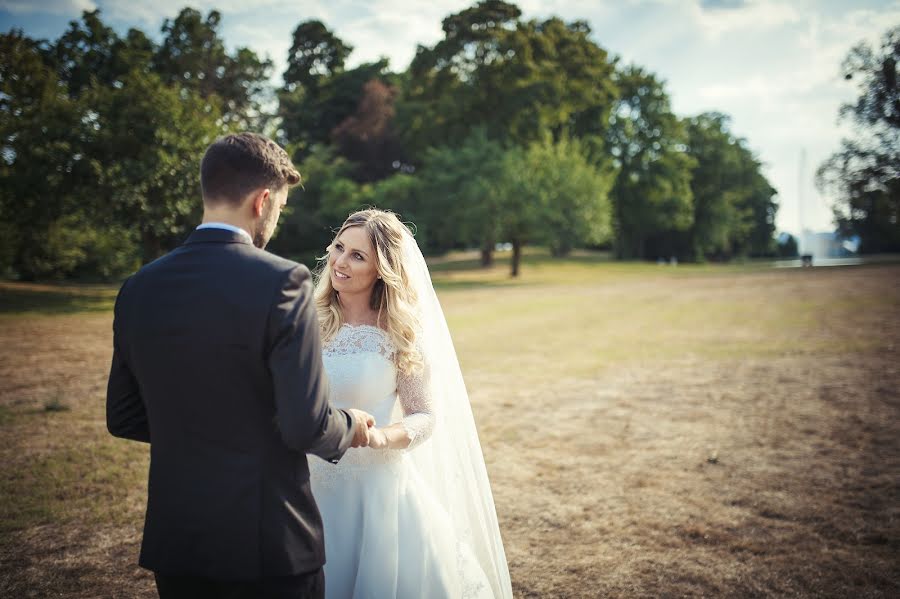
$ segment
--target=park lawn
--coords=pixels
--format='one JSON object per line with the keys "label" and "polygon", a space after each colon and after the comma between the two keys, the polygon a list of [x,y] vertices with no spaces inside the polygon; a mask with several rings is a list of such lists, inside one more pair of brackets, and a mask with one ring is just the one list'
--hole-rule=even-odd
{"label": "park lawn", "polygon": [[[526,255],[521,278],[512,281],[503,255],[493,269],[478,269],[469,254],[434,262],[432,270],[462,364],[487,461],[517,596],[892,596],[900,592],[900,571],[895,558],[900,545],[900,372],[899,359],[900,266],[774,270],[763,264],[665,266],[611,262],[602,255],[583,253],[561,261],[534,250]],[[154,596],[151,578],[135,566],[146,491],[147,446],[110,438],[105,429],[103,406],[111,339],[111,308],[116,286],[31,286],[0,283],[0,453],[0,595],[121,596]]]}
{"label": "park lawn", "polygon": [[0,318],[3,318],[58,314],[79,314],[93,312],[108,312],[113,308],[117,287],[101,284],[88,285],[66,284],[13,283],[0,281]]}
{"label": "park lawn", "polygon": [[[526,261],[525,274],[518,280],[510,279],[503,263],[487,271],[443,271],[437,268],[434,276],[455,340],[468,346],[460,355],[465,367],[491,362],[498,372],[514,371],[516,380],[535,385],[546,379],[590,376],[621,362],[690,359],[713,359],[874,350],[878,346],[875,338],[857,335],[852,329],[860,313],[886,314],[897,305],[895,296],[832,288],[842,273],[834,270],[771,269],[766,262],[742,265],[681,265],[674,267],[643,263],[618,263],[588,256],[561,262],[539,254]],[[866,267],[855,271],[865,280]]]}

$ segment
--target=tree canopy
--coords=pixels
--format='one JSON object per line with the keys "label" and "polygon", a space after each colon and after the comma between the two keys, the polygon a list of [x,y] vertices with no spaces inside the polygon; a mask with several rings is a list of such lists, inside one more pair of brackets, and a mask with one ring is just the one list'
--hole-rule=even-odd
{"label": "tree canopy", "polygon": [[856,102],[843,105],[839,115],[854,126],[854,137],[842,141],[841,149],[824,162],[816,172],[819,188],[833,195],[835,217],[841,231],[848,236],[859,235],[860,251],[866,253],[900,251],[900,87],[898,83],[900,56],[900,27],[894,27],[884,34],[879,48],[873,48],[866,43],[859,44],[848,53],[842,65],[844,77],[857,83],[858,95]]}
{"label": "tree canopy", "polygon": [[[643,65],[623,65],[600,44],[585,21],[526,20],[515,3],[485,0],[442,19],[442,37],[434,45],[419,47],[409,67],[398,72],[385,60],[351,64],[353,48],[318,19],[300,20],[294,29],[281,83],[272,83],[272,60],[244,47],[230,50],[221,34],[222,13],[185,8],[163,22],[156,38],[134,27],[121,35],[102,21],[100,10],[87,11],[55,41],[33,40],[16,29],[0,36],[0,131],[3,159],[0,165],[0,272],[23,278],[120,275],[176,246],[199,219],[201,207],[197,172],[204,148],[220,134],[247,129],[273,133],[297,161],[305,184],[293,191],[271,249],[310,262],[323,253],[333,231],[353,209],[374,205],[392,209],[417,226],[420,243],[428,253],[477,247],[484,265],[490,265],[500,242],[513,245],[513,274],[519,274],[525,244],[543,245],[559,257],[578,247],[611,248],[619,258],[653,259],[660,256],[702,260],[774,253],[775,195],[747,141],[733,135],[727,115],[711,113],[684,118],[673,113],[665,82]],[[877,78],[885,63],[859,50],[851,62],[875,91],[848,110],[887,137],[898,116],[889,101],[892,82]]]}

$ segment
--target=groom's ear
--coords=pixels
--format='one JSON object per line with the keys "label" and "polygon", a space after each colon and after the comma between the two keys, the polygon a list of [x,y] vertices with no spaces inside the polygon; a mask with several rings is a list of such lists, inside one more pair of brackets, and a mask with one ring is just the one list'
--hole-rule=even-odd
{"label": "groom's ear", "polygon": [[258,218],[262,216],[264,210],[263,209],[266,203],[270,198],[270,191],[267,187],[256,191],[252,201],[252,209],[254,217]]}

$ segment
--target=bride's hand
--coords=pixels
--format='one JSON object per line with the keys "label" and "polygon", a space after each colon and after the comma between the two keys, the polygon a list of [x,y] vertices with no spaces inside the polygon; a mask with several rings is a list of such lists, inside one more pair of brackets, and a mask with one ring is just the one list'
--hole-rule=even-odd
{"label": "bride's hand", "polygon": [[373,427],[369,429],[369,442],[368,447],[374,449],[384,449],[388,447],[388,440],[386,435],[382,429]]}

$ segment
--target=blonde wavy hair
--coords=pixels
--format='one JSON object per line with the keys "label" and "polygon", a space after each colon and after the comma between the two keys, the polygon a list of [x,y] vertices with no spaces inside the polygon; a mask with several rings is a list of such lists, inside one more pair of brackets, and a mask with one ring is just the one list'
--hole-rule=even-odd
{"label": "blonde wavy hair", "polygon": [[347,228],[360,227],[367,233],[375,251],[376,269],[381,278],[377,279],[370,300],[370,307],[378,313],[378,325],[386,331],[396,350],[395,363],[400,371],[407,374],[422,368],[423,359],[416,345],[420,323],[416,313],[418,298],[410,283],[407,267],[403,260],[403,239],[409,232],[394,212],[372,208],[353,213],[344,222],[323,257],[319,258],[320,266],[317,270],[317,280],[314,296],[323,344],[335,336],[345,322],[338,298],[338,292],[332,287],[330,256],[335,241]]}

